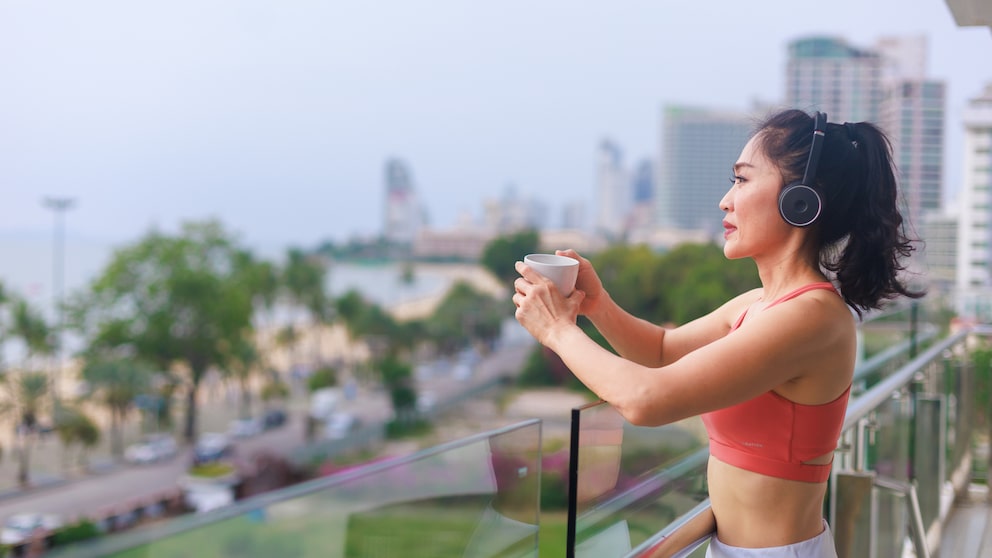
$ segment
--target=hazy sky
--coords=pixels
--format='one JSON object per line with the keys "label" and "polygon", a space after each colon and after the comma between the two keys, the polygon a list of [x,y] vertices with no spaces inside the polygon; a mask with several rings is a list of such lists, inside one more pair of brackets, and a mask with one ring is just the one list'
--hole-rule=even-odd
{"label": "hazy sky", "polygon": [[[66,220],[68,236],[130,242],[154,225],[172,231],[180,221],[216,216],[250,244],[312,245],[322,239],[374,233],[380,229],[384,160],[395,155],[410,164],[417,188],[438,227],[451,226],[462,211],[478,215],[482,199],[498,197],[511,182],[521,195],[543,198],[557,217],[561,201],[593,201],[594,149],[605,136],[620,144],[630,165],[657,152],[660,110],[666,103],[744,109],[754,100],[781,101],[787,41],[814,34],[838,36],[868,48],[882,35],[927,35],[931,77],[948,80],[950,146],[959,145],[961,109],[992,77],[992,35],[988,28],[958,28],[943,0],[724,1],[614,0],[609,2],[551,1],[266,1],[238,0],[102,1],[0,0],[0,236],[50,235],[53,214],[40,203],[45,196],[69,196],[78,201]],[[960,166],[960,153],[949,153],[947,165]]]}

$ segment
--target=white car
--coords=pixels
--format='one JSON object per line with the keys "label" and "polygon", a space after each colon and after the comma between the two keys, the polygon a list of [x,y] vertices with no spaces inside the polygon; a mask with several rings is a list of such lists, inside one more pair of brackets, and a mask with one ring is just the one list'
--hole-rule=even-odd
{"label": "white car", "polygon": [[151,434],[146,436],[140,441],[127,447],[124,454],[125,460],[130,463],[139,464],[153,463],[171,458],[177,453],[178,447],[175,438],[167,434]]}
{"label": "white car", "polygon": [[233,491],[228,487],[205,484],[188,487],[185,494],[185,500],[187,504],[198,513],[208,512],[234,503],[234,498]]}
{"label": "white car", "polygon": [[241,418],[230,421],[228,432],[229,435],[236,438],[245,438],[254,436],[262,432],[263,428],[260,420],[253,418]]}
{"label": "white car", "polygon": [[0,544],[12,545],[28,541],[37,530],[50,531],[60,528],[63,524],[61,517],[55,514],[46,514],[30,513],[19,513],[11,516],[6,519],[0,532]]}
{"label": "white car", "polygon": [[347,437],[350,432],[358,425],[358,418],[353,414],[345,412],[337,412],[331,414],[325,423],[324,436],[328,439],[341,439]]}

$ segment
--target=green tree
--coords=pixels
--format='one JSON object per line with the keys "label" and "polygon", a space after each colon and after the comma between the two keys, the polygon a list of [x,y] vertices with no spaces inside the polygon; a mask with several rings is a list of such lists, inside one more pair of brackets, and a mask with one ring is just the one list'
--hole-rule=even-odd
{"label": "green tree", "polygon": [[262,401],[267,404],[272,401],[279,400],[284,400],[288,398],[290,394],[290,390],[286,383],[277,376],[273,375],[263,387],[260,394]]}
{"label": "green tree", "polygon": [[118,459],[123,457],[123,446],[122,425],[134,408],[136,397],[149,393],[151,386],[152,370],[134,359],[119,357],[103,358],[92,356],[86,359],[81,375],[96,396],[95,400],[107,409],[111,418],[110,429],[111,454]]}
{"label": "green tree", "polygon": [[18,298],[13,301],[13,333],[23,341],[27,349],[28,357],[51,355],[54,349],[51,329],[46,322],[41,312],[34,308],[24,298]]}
{"label": "green tree", "polygon": [[430,318],[425,322],[425,328],[441,354],[452,354],[474,341],[489,342],[499,337],[503,320],[512,314],[513,304],[507,300],[500,300],[479,291],[466,282],[458,281],[449,290]]}
{"label": "green tree", "polygon": [[537,230],[529,229],[498,237],[489,242],[484,248],[479,262],[504,284],[509,287],[518,275],[514,268],[514,263],[523,259],[527,254],[537,252],[539,244],[539,234]]}
{"label": "green tree", "polygon": [[[27,444],[27,451],[20,454],[22,459],[29,459],[30,447],[37,424],[37,405],[32,401],[22,402],[15,398],[22,393],[33,393],[38,386],[43,392],[38,397],[38,405],[41,398],[50,393],[49,387],[44,380],[45,375],[40,373],[21,373],[11,380],[8,376],[9,369],[5,357],[12,353],[20,358],[20,370],[29,370],[37,365],[31,361],[40,356],[51,354],[50,330],[46,324],[42,315],[23,298],[7,288],[0,281],[0,380],[6,384],[8,400],[0,403],[0,417],[13,418],[16,424],[17,432],[24,436],[19,440]],[[25,470],[18,476],[26,479],[28,462],[21,461]],[[44,385],[34,386],[41,381]]]}
{"label": "green tree", "polygon": [[389,314],[378,305],[366,301],[358,291],[352,289],[336,300],[337,315],[342,320],[349,335],[353,339],[363,339],[373,347],[373,352],[379,352],[381,357],[386,354],[393,354],[412,347],[415,340],[413,334],[415,327],[406,327],[398,322]]}
{"label": "green tree", "polygon": [[618,304],[633,314],[653,322],[682,324],[708,313],[734,296],[761,285],[755,267],[750,260],[727,260],[720,247],[714,244],[687,244],[677,246],[666,254],[657,254],[645,246],[617,245],[595,255],[591,259],[607,290]]}
{"label": "green tree", "polygon": [[311,393],[325,388],[334,387],[338,384],[337,376],[337,372],[334,368],[328,367],[321,367],[312,373],[308,379],[307,385],[308,389]]}
{"label": "green tree", "polygon": [[308,254],[299,248],[290,248],[287,252],[286,264],[283,268],[282,284],[285,292],[290,301],[297,306],[305,310],[315,334],[314,339],[315,365],[319,359],[320,333],[324,324],[329,323],[332,317],[333,306],[326,292],[326,282],[327,268],[319,256]]}
{"label": "green tree", "polygon": [[68,467],[68,460],[69,450],[74,446],[79,445],[79,450],[77,462],[82,468],[86,465],[89,451],[99,443],[101,433],[95,422],[77,407],[61,406],[55,425],[55,430],[66,451],[67,461],[63,464]]}
{"label": "green tree", "polygon": [[231,348],[228,363],[225,369],[228,376],[238,383],[240,394],[240,416],[244,418],[251,416],[252,396],[250,385],[251,379],[258,373],[263,362],[262,355],[258,349],[253,335],[246,335],[235,341]]}
{"label": "green tree", "polygon": [[664,255],[659,278],[661,286],[670,284],[674,287],[665,291],[664,311],[669,321],[679,324],[685,323],[708,313],[736,295],[760,286],[760,279],[757,274],[757,268],[751,260],[727,260],[721,248],[714,244],[684,244]]}
{"label": "green tree", "polygon": [[389,356],[379,361],[378,366],[383,382],[390,394],[394,414],[400,422],[408,422],[415,415],[417,394],[413,386],[412,373],[412,367],[407,363],[393,356]]}
{"label": "green tree", "polygon": [[257,260],[250,251],[241,251],[236,256],[240,268],[244,270],[244,285],[250,293],[251,298],[254,309],[253,315],[264,323],[258,324],[259,328],[271,326],[274,321],[273,314],[277,303],[281,284],[280,270],[273,262],[262,260]]}
{"label": "green tree", "polygon": [[107,267],[93,283],[85,296],[74,301],[71,310],[73,325],[81,330],[94,350],[113,352],[125,350],[163,370],[179,369],[186,375],[186,412],[183,435],[191,443],[197,432],[197,395],[203,375],[214,366],[223,369],[231,360],[231,348],[252,331],[252,294],[246,287],[244,259],[235,239],[216,221],[186,223],[175,237],[152,231],[135,245],[118,250]]}
{"label": "green tree", "polygon": [[17,481],[20,486],[28,486],[30,482],[30,458],[39,422],[39,416],[42,410],[45,398],[50,394],[48,379],[44,373],[38,372],[23,372],[11,378],[7,375],[2,376],[18,419],[17,435],[19,440]]}

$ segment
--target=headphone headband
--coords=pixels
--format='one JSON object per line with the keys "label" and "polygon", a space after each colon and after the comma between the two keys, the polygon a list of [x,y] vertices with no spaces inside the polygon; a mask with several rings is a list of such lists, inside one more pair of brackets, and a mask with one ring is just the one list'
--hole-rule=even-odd
{"label": "headphone headband", "polygon": [[793,226],[804,227],[811,225],[819,217],[822,207],[820,196],[812,186],[815,180],[817,168],[824,142],[827,123],[827,114],[817,111],[814,116],[814,126],[809,155],[801,182],[790,184],[783,189],[779,197],[779,211],[784,220]]}
{"label": "headphone headband", "polygon": [[813,136],[809,155],[801,184],[811,187],[816,175],[818,164],[824,141],[826,128],[827,119],[824,113],[817,111],[814,117],[814,125]]}

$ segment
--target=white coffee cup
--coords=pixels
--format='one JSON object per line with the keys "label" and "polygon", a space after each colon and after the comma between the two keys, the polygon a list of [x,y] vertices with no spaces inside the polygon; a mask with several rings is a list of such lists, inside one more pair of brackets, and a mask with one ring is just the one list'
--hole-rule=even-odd
{"label": "white coffee cup", "polygon": [[552,254],[530,254],[524,257],[524,263],[553,282],[561,293],[565,296],[569,296],[574,289],[579,268],[579,261],[569,257]]}

